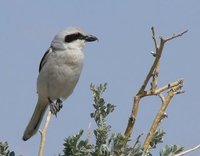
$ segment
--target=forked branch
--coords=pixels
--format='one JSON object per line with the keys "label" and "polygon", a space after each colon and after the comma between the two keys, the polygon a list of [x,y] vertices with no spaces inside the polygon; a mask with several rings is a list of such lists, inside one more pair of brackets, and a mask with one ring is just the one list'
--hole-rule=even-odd
{"label": "forked branch", "polygon": [[[158,78],[160,67],[160,59],[162,55],[165,43],[171,40],[181,36],[187,32],[187,30],[183,32],[176,34],[175,34],[170,37],[166,38],[160,37],[159,43],[157,43],[157,41],[154,28],[152,27],[151,29],[152,33],[152,37],[154,44],[155,48],[155,52],[152,52],[152,54],[155,58],[155,59],[144,81],[136,95],[134,97],[133,105],[130,117],[128,121],[127,127],[125,132],[125,136],[130,137],[133,131],[133,129],[137,116],[139,108],[140,99],[146,96],[158,95],[161,99],[162,101],[162,105],[160,110],[155,118],[148,135],[144,144],[144,151],[146,151],[149,147],[150,142],[153,134],[157,128],[160,122],[163,118],[163,116],[167,107],[174,95],[178,93],[182,93],[181,89],[183,85],[183,80],[179,80],[172,83],[167,83],[169,84],[162,86],[164,87],[157,88]],[[152,84],[151,85],[151,88],[149,90],[145,90],[148,83]],[[165,97],[162,93],[165,91],[168,91],[168,93]],[[150,81],[151,77],[152,79],[151,83]]]}

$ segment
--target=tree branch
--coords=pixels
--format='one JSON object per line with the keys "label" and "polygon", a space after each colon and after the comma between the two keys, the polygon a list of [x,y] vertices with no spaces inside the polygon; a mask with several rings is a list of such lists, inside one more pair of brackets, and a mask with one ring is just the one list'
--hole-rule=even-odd
{"label": "tree branch", "polygon": [[164,41],[161,37],[160,42],[159,48],[158,46],[157,48],[157,43],[155,35],[154,27],[151,28],[152,32],[152,37],[154,41],[155,45],[156,52],[155,53],[155,59],[153,64],[150,70],[149,71],[149,72],[146,77],[146,79],[145,79],[143,84],[137,94],[139,94],[143,93],[149,81],[152,76],[154,71],[157,67],[157,66],[159,63],[160,58],[162,54],[164,46]]}
{"label": "tree branch", "polygon": [[157,89],[155,89],[152,93],[152,90],[150,90],[146,91],[144,95],[142,96],[147,96],[158,95],[165,91],[166,91],[173,88],[174,87],[179,85],[183,85],[183,80],[181,79],[176,81],[163,86],[164,87],[161,87]]}
{"label": "tree branch", "polygon": [[194,151],[198,149],[200,149],[200,144],[192,148],[187,150],[175,155],[176,156],[184,156],[182,155],[187,154]]}
{"label": "tree branch", "polygon": [[155,33],[154,27],[151,27],[152,34],[152,38],[154,42],[154,45],[157,52],[158,46]]}
{"label": "tree branch", "polygon": [[41,138],[39,151],[38,156],[44,156],[44,151],[46,139],[46,135],[49,124],[51,120],[52,114],[50,110],[49,109],[48,113],[45,123],[45,124],[42,130],[39,131],[41,135]]}
{"label": "tree branch", "polygon": [[129,118],[127,127],[124,134],[128,139],[131,135],[133,130],[133,129],[136,119],[139,107],[139,104],[141,97],[140,97],[136,95],[134,98],[134,101],[132,110],[130,118]]}
{"label": "tree branch", "polygon": [[165,117],[165,112],[171,100],[176,93],[177,95],[177,92],[181,89],[183,85],[182,84],[178,84],[180,85],[175,86],[170,90],[166,96],[167,97],[163,97],[163,100],[162,105],[160,109],[153,122],[149,132],[147,136],[143,146],[144,148],[144,152],[146,153],[149,148],[149,146],[154,134],[156,131],[160,123],[163,118],[164,115]]}
{"label": "tree branch", "polygon": [[[155,58],[155,59],[143,83],[136,95],[134,97],[133,105],[131,115],[128,121],[128,124],[124,134],[127,138],[131,136],[133,129],[137,116],[139,108],[140,99],[146,96],[158,95],[161,98],[162,102],[162,106],[153,123],[150,130],[149,135],[148,135],[144,144],[145,150],[147,150],[149,146],[149,144],[152,138],[152,136],[157,128],[160,122],[163,118],[163,116],[168,105],[174,95],[178,93],[181,93],[180,89],[182,88],[183,84],[183,80],[179,80],[169,84],[157,89],[157,85],[159,72],[160,68],[160,59],[162,55],[163,49],[166,42],[173,39],[181,36],[187,32],[187,30],[181,33],[174,35],[171,37],[165,39],[162,37],[160,37],[160,42],[158,46],[157,42],[154,29],[153,27],[151,28],[152,34],[152,39],[153,39],[156,52],[152,52],[152,53]],[[152,77],[151,87],[150,90],[145,90],[146,87],[151,77]],[[165,98],[163,94],[161,93],[163,92],[169,90],[170,88],[170,90]],[[125,144],[127,143],[126,141]]]}
{"label": "tree branch", "polygon": [[164,40],[164,42],[165,42],[169,41],[178,37],[180,37],[189,31],[187,30],[186,30],[182,32],[177,34],[173,34],[172,36],[162,40]]}

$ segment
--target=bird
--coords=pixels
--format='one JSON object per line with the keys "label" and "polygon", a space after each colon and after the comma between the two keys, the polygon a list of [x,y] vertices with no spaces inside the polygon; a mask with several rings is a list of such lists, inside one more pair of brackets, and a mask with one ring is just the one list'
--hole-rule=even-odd
{"label": "bird", "polygon": [[22,139],[25,141],[32,137],[38,130],[44,115],[49,105],[50,106],[50,110],[52,114],[56,115],[58,111],[62,108],[62,102],[68,98],[72,93],[80,77],[81,72],[83,67],[84,60],[84,56],[83,49],[87,41],[88,42],[92,42],[98,40],[96,36],[88,34],[83,31],[79,28],[75,27],[69,27],[62,30],[57,33],[53,39],[48,49],[43,56],[40,62],[39,67],[39,72],[37,80],[37,88],[38,100],[35,109],[31,118],[24,132]]}

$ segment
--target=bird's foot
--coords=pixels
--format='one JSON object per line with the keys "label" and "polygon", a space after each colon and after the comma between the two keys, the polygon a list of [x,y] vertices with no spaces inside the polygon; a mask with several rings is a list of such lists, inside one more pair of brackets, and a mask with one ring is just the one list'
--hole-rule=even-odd
{"label": "bird's foot", "polygon": [[51,113],[57,117],[57,114],[63,106],[62,104],[62,100],[58,99],[57,98],[56,102],[53,102],[49,97],[50,109]]}

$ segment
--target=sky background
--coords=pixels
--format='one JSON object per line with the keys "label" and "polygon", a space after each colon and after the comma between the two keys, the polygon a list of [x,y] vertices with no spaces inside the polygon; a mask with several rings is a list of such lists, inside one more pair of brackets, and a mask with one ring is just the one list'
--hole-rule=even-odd
{"label": "sky background", "polygon": [[[151,26],[154,26],[158,35],[169,36],[175,33],[188,29],[190,31],[182,37],[169,42],[165,47],[163,56],[161,60],[161,69],[159,77],[159,86],[172,82],[180,78],[184,78],[185,82],[184,87],[185,93],[174,97],[167,110],[168,118],[159,126],[167,132],[163,144],[159,145],[159,149],[167,144],[177,144],[185,146],[188,149],[200,143],[200,123],[199,125],[200,111],[199,97],[200,77],[199,71],[200,63],[199,43],[200,27],[200,1],[196,0],[153,0],[149,1],[141,0],[140,1],[132,0],[123,1],[117,0],[106,0],[96,1],[88,0],[58,1],[46,0],[42,1],[12,0],[2,0],[0,3],[0,40],[1,47],[0,54],[0,67],[1,71],[0,84],[1,89],[0,94],[1,102],[0,107],[0,141],[8,141],[11,150],[14,150],[17,155],[32,156],[37,155],[39,146],[40,138],[39,133],[26,142],[22,141],[23,132],[33,112],[37,100],[36,85],[40,60],[54,36],[58,31],[69,26],[73,26],[80,27],[88,33],[95,35],[99,38],[99,42],[88,43],[84,49],[85,57],[84,70],[72,96],[65,101],[63,109],[59,113],[57,118],[53,117],[48,130],[46,147],[45,152],[45,156],[51,156],[62,153],[64,138],[77,133],[81,129],[87,130],[89,124],[91,121],[91,129],[95,128],[95,124],[89,114],[93,111],[92,102],[92,95],[89,88],[91,82],[97,84],[107,82],[109,87],[104,95],[106,100],[116,105],[116,110],[108,117],[108,123],[112,125],[113,132],[124,132],[131,112],[133,97],[141,85],[153,61],[153,58],[150,53],[155,48],[151,36]],[[142,99],[138,116],[135,127],[135,131],[132,137],[133,140],[141,133],[147,134],[153,119],[159,108],[161,103],[159,97],[149,97]],[[192,156],[200,155],[200,150],[189,154]],[[159,152],[154,152],[156,156]]]}

